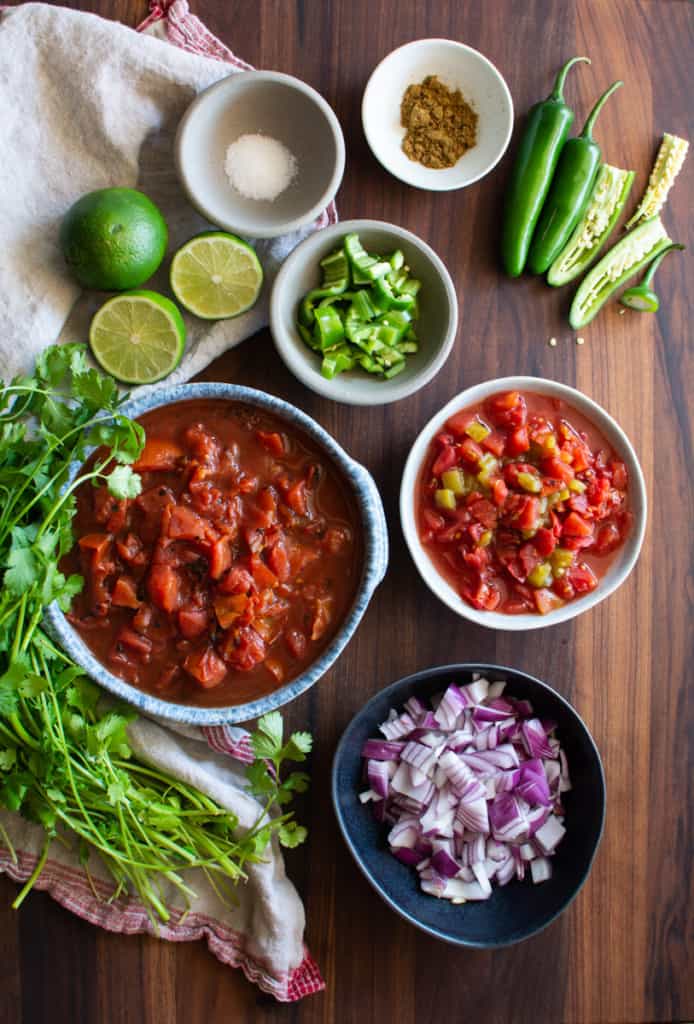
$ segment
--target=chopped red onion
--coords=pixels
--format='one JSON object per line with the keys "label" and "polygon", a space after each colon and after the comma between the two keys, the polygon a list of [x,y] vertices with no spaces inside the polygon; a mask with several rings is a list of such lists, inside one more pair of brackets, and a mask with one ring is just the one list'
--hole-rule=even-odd
{"label": "chopped red onion", "polygon": [[472,683],[462,687],[451,684],[430,707],[417,696],[410,697],[400,715],[393,709],[380,728],[385,739],[368,739],[363,748],[368,788],[358,796],[362,803],[370,802],[377,820],[391,824],[388,840],[392,854],[418,871],[422,891],[457,903],[490,898],[493,883],[504,886],[515,877],[523,880],[528,866],[534,884],[551,878],[551,858],[566,831],[560,795],[571,789],[567,760],[555,734],[556,722],[535,716],[530,702],[503,695],[505,685],[474,676]]}
{"label": "chopped red onion", "polygon": [[367,773],[368,781],[372,791],[380,798],[387,798],[389,789],[390,775],[389,767],[392,763],[393,767],[395,762],[385,761],[367,760]]}
{"label": "chopped red onion", "polygon": [[552,874],[552,866],[550,861],[545,857],[536,857],[530,864],[532,880],[536,884],[550,879]]}
{"label": "chopped red onion", "polygon": [[390,741],[398,739],[403,736],[407,736],[415,727],[415,723],[409,714],[405,712],[401,716],[396,716],[381,724],[380,729],[386,739]]}
{"label": "chopped red onion", "polygon": [[366,759],[381,760],[386,761],[399,758],[402,751],[406,745],[404,742],[389,742],[376,739],[370,739],[365,742],[361,756]]}
{"label": "chopped red onion", "polygon": [[460,870],[460,866],[456,860],[447,852],[443,849],[439,849],[431,856],[431,864],[433,869],[439,874],[447,878],[452,878],[456,876]]}
{"label": "chopped red onion", "polygon": [[550,815],[547,820],[535,833],[534,840],[544,855],[552,854],[565,834],[566,830],[554,815]]}
{"label": "chopped red onion", "polygon": [[553,748],[549,744],[547,735],[539,719],[535,718],[531,718],[523,722],[521,730],[525,748],[529,757],[534,758],[553,758],[555,755]]}

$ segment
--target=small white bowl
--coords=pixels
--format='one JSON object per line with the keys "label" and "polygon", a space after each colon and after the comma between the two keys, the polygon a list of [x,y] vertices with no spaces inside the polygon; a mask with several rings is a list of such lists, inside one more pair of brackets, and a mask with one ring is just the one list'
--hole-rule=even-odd
{"label": "small white bowl", "polygon": [[[441,191],[463,188],[484,177],[499,161],[507,148],[513,128],[513,102],[505,80],[495,66],[477,50],[456,41],[443,39],[423,39],[402,46],[393,51],[378,64],[367,83],[362,102],[362,121],[365,134],[373,154],[391,174],[410,185],[423,189]],[[400,105],[407,86],[420,83],[429,75],[436,75],[449,89],[459,89],[478,115],[477,143],[449,169],[430,169],[408,158],[401,148],[405,132],[400,121]]]}
{"label": "small white bowl", "polygon": [[[300,80],[289,75],[266,71],[248,71],[229,75],[200,94],[188,108],[179,125],[175,145],[175,156],[178,175],[191,203],[212,224],[247,237],[270,238],[293,231],[314,219],[334,197],[341,182],[345,163],[344,139],[337,117],[320,94]],[[273,202],[248,199],[232,188],[224,169],[227,147],[242,135],[257,133],[276,139],[287,147],[297,160],[297,173],[291,184]]]}
{"label": "small white bowl", "polygon": [[[526,376],[515,376],[488,381],[466,389],[451,400],[427,423],[414,442],[404,468],[400,493],[400,517],[406,542],[419,573],[432,592],[457,614],[480,625],[498,630],[521,631],[542,628],[567,621],[594,607],[611,594],[625,581],[636,563],[644,539],[647,517],[647,498],[643,474],[632,445],[620,426],[602,407],[576,389],[551,380]],[[459,410],[475,405],[493,394],[512,390],[532,392],[562,399],[593,423],[600,431],[625,464],[628,472],[630,509],[635,517],[631,531],[595,590],[546,614],[510,614],[477,610],[466,602],[438,571],[419,539],[415,511],[415,498],[417,479],[431,442],[450,416]]]}
{"label": "small white bowl", "polygon": [[[288,368],[311,390],[335,401],[353,405],[372,406],[387,404],[409,396],[427,384],[441,369],[452,349],[458,325],[458,305],[453,283],[443,262],[427,244],[410,232],[393,224],[369,220],[352,220],[338,223],[311,235],[296,247],[282,266],[273,286],[270,303],[270,326],[277,351]],[[322,376],[319,356],[306,345],[299,335],[296,324],[299,303],[306,293],[321,283],[320,260],[339,246],[345,235],[356,231],[366,251],[385,255],[401,248],[413,276],[422,282],[419,298],[419,318],[414,327],[420,340],[418,353],[407,357],[406,369],[390,381],[371,375],[360,369],[342,373],[330,381]]]}

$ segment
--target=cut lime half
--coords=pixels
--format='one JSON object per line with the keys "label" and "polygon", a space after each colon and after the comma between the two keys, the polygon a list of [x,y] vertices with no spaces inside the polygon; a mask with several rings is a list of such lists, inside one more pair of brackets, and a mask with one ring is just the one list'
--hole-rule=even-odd
{"label": "cut lime half", "polygon": [[93,355],[104,370],[120,381],[131,384],[150,384],[167,376],[179,364],[184,351],[186,332],[180,311],[172,301],[155,292],[140,290],[123,294],[110,299],[98,310],[91,323],[89,339]]}
{"label": "cut lime half", "polygon": [[252,247],[236,236],[222,232],[208,232],[195,237],[178,250],[171,263],[170,282],[174,294],[183,307],[193,314],[204,319],[224,319],[234,317],[248,310],[255,304],[263,284],[263,269]]}

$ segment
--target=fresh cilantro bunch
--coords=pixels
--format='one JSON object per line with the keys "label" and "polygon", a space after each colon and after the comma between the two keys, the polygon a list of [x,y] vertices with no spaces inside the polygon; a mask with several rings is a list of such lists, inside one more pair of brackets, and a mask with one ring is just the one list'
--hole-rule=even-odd
{"label": "fresh cilantro bunch", "polygon": [[[282,781],[280,771],[284,760],[303,760],[311,745],[310,735],[297,733],[284,745],[279,712],[261,719],[252,741],[257,760],[248,770],[250,788],[264,806],[253,828],[241,834],[236,817],[194,788],[135,759],[128,744],[127,725],[136,715],[127,705],[100,702],[101,692],[40,627],[45,607],[55,600],[65,611],[82,585],[81,577],[63,575],[60,560],[72,548],[76,489],[87,481],[106,486],[119,499],[138,495],[141,481],[131,468],[145,444],[143,428],[118,412],[122,401],[114,381],[88,366],[83,345],[50,346],[37,361],[35,373],[0,386],[0,806],[43,826],[47,837],[37,867],[15,901],[18,907],[43,869],[52,840],[77,844],[80,858],[88,873],[91,853],[98,853],[115,880],[113,899],[126,890],[135,890],[153,918],[169,919],[161,887],[168,882],[187,900],[195,896],[181,873],[189,868],[201,868],[222,900],[234,897],[228,886],[245,878],[245,864],[259,860],[275,832],[283,845],[296,846],[306,834],[282,808],[308,785],[307,775],[295,772]],[[70,479],[70,470],[82,464],[93,446],[104,447],[106,453]],[[0,834],[13,855],[11,844],[0,824]]]}

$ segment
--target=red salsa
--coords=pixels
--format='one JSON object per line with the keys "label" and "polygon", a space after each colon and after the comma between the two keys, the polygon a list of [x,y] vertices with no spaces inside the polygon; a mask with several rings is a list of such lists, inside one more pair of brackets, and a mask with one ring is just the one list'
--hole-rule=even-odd
{"label": "red salsa", "polygon": [[75,525],[77,545],[68,557],[70,570],[83,573],[85,588],[75,600],[70,619],[94,653],[111,671],[137,686],[166,699],[211,706],[240,703],[268,693],[299,674],[327,646],[349,609],[359,580],[362,561],[358,511],[340,475],[326,455],[299,430],[256,408],[222,400],[193,400],[154,410],[141,417],[147,443],[135,468],[141,476],[142,492],[134,499],[117,501],[105,489],[84,485],[79,492]]}
{"label": "red salsa", "polygon": [[416,501],[419,535],[437,569],[472,607],[512,614],[535,612],[543,614],[594,589],[630,530],[627,470],[594,425],[560,399],[514,391],[492,395],[481,404],[456,412],[433,441],[421,471]]}

